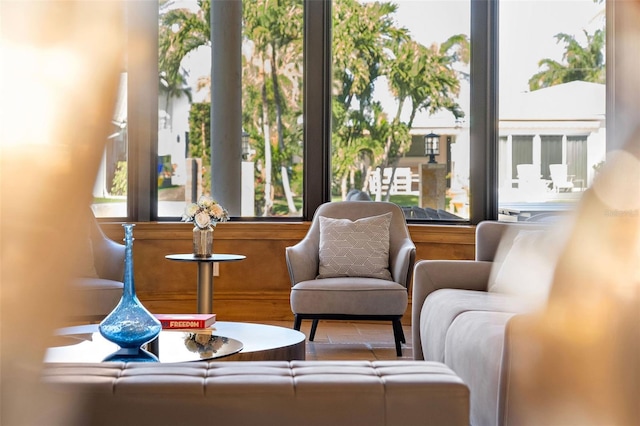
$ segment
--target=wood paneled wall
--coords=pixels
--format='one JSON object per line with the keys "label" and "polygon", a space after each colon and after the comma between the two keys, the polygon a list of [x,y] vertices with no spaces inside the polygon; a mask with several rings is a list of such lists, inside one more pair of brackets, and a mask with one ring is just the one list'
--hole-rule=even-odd
{"label": "wood paneled wall", "polygon": [[[214,252],[219,253],[232,253],[246,255],[245,261],[219,264],[219,276],[214,277],[213,309],[219,320],[242,321],[294,320],[289,305],[290,283],[284,255],[286,247],[295,244],[305,236],[310,222],[285,223],[238,222],[228,222],[217,225],[214,235]],[[192,225],[186,223],[147,222],[135,224],[134,232],[134,270],[136,290],[141,301],[151,312],[178,313],[196,312],[196,291],[197,267],[195,263],[178,262],[165,259],[165,254],[190,253],[192,241]],[[409,229],[417,250],[416,259],[473,259],[475,251],[475,226],[410,225]],[[113,240],[121,242],[123,238],[123,230],[120,223],[102,223],[102,229]],[[410,306],[404,318],[405,323],[410,324]]]}

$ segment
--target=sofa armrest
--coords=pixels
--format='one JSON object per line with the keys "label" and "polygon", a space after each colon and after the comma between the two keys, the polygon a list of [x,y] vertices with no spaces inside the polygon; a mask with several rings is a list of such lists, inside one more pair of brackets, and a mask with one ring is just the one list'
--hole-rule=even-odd
{"label": "sofa armrest", "polygon": [[[532,314],[522,314],[512,317],[506,325],[500,375],[498,406],[498,425],[517,424],[516,419],[523,420],[522,415],[535,415],[535,407],[527,405],[527,395],[521,395],[518,390],[518,370],[523,369],[523,365],[530,356],[525,353],[520,353],[523,349],[532,347],[526,342],[535,343],[540,336],[536,323],[542,320],[540,314],[534,313]],[[530,365],[523,370],[527,370],[532,366]]]}
{"label": "sofa armrest", "polygon": [[618,425],[637,424],[638,409],[640,342],[638,335],[639,314],[637,294],[635,299],[611,296],[611,291],[608,296],[583,294],[571,300],[567,299],[552,301],[545,310],[514,316],[507,322],[500,381],[499,426],[524,425],[588,424],[595,425]]}
{"label": "sofa armrest", "polygon": [[285,256],[291,283],[291,287],[300,282],[315,279],[318,274],[319,263],[318,250],[317,245],[313,243],[310,239],[305,238],[295,245],[285,248]]}
{"label": "sofa armrest", "polygon": [[[415,264],[414,271],[412,297],[412,336],[414,345],[419,344],[420,340],[419,332],[420,316],[425,299],[431,293],[436,290],[445,288],[486,291],[493,262],[466,260],[421,260]],[[423,352],[414,350],[414,358],[417,354],[421,357]]]}

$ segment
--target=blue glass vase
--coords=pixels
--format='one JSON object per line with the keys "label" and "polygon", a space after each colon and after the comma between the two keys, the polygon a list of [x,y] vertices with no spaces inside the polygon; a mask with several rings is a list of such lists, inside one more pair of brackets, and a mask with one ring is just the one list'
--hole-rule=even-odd
{"label": "blue glass vase", "polygon": [[114,309],[99,325],[99,332],[106,339],[122,347],[121,354],[129,353],[134,354],[139,352],[141,346],[157,337],[161,330],[161,324],[142,304],[136,296],[134,281],[132,249],[133,245],[133,230],[134,224],[123,224],[125,232],[125,262],[123,295],[119,303]]}

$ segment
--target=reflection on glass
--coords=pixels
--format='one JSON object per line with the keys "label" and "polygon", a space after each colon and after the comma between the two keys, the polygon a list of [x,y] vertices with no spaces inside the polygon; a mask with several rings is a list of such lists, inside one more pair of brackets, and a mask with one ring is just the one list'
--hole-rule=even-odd
{"label": "reflection on glass", "polygon": [[191,352],[198,353],[201,359],[212,358],[214,354],[218,352],[229,340],[228,338],[214,335],[212,335],[211,330],[206,331],[189,333],[184,333],[184,343],[187,349]]}
{"label": "reflection on glass", "polygon": [[606,144],[605,85],[605,2],[589,0],[561,1],[504,1],[500,5],[500,44],[499,181],[499,204],[501,219],[514,221],[535,220],[571,209],[594,178],[600,163],[604,160]]}
{"label": "reflection on glass", "polygon": [[469,93],[470,3],[466,1],[439,1],[419,2],[411,1],[379,2],[346,0],[333,2],[333,69],[332,200],[345,200],[351,190],[366,192],[373,200],[394,202],[402,207],[408,219],[433,220],[464,220],[469,218]]}
{"label": "reflection on glass", "polygon": [[117,351],[109,355],[103,359],[103,362],[159,362],[159,359],[153,354],[143,349],[135,348],[122,348]]}
{"label": "reflection on glass", "polygon": [[105,144],[105,148],[94,185],[92,209],[96,217],[127,217],[127,146],[128,142],[127,113],[127,73],[123,72],[120,77],[119,86],[115,108],[112,120],[112,131]]}

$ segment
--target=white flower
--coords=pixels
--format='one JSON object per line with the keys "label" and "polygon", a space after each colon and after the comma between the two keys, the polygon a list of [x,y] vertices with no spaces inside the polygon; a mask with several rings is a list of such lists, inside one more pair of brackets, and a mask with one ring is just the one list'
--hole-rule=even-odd
{"label": "white flower", "polygon": [[205,209],[209,208],[215,204],[214,200],[211,197],[204,195],[199,198],[199,199],[197,204],[201,207]]}
{"label": "white flower", "polygon": [[211,225],[211,218],[209,214],[205,211],[199,211],[195,216],[194,221],[197,226],[202,229],[202,228],[206,228]]}
{"label": "white flower", "polygon": [[210,207],[210,214],[215,217],[219,219],[222,219],[225,215],[225,211],[220,205],[216,204]]}
{"label": "white flower", "polygon": [[211,226],[215,226],[217,222],[223,222],[229,220],[228,212],[214,200],[210,197],[205,195],[200,197],[197,203],[191,203],[186,206],[183,214],[181,220],[187,222],[195,222],[196,226],[202,229]]}
{"label": "white flower", "polygon": [[190,203],[192,204],[187,205],[185,209],[184,215],[187,217],[193,218],[197,213],[199,209],[198,205],[194,203]]}

